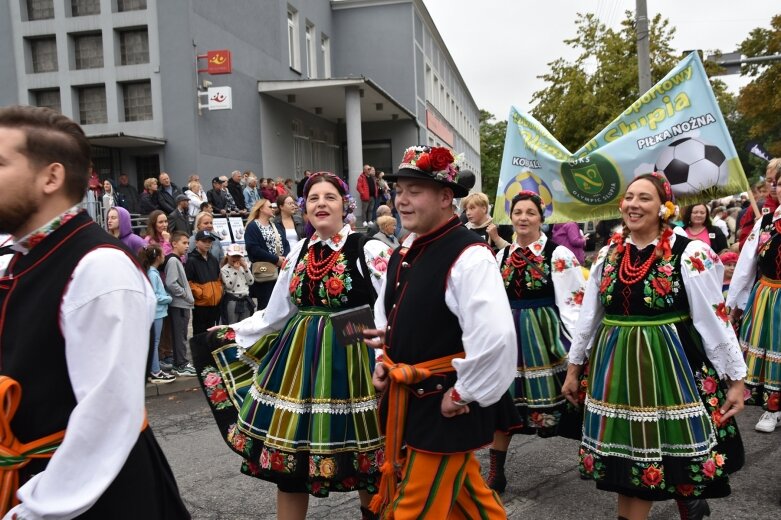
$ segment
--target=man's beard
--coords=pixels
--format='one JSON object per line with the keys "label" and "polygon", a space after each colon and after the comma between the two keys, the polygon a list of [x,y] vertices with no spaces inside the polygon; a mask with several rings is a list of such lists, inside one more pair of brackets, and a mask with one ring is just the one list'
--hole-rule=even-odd
{"label": "man's beard", "polygon": [[28,193],[20,197],[5,201],[0,206],[0,233],[7,233],[13,235],[18,239],[17,233],[37,210],[39,206],[35,198]]}

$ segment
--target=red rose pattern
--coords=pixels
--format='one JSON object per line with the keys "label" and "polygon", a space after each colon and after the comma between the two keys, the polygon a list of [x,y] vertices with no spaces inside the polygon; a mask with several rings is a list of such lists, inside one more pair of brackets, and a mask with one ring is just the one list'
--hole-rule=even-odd
{"label": "red rose pattern", "polygon": [[281,453],[273,452],[270,457],[271,467],[272,471],[282,471],[284,468],[284,457]]}
{"label": "red rose pattern", "polygon": [[660,484],[663,478],[663,473],[661,469],[653,465],[651,465],[643,471],[642,477],[642,482],[646,485],[650,487],[654,487]]}
{"label": "red rose pattern", "polygon": [[652,281],[652,285],[654,289],[659,295],[664,296],[670,293],[672,289],[672,285],[671,285],[670,281],[664,278],[654,278]]}
{"label": "red rose pattern", "polygon": [[338,296],[343,291],[344,287],[343,282],[339,279],[335,277],[331,277],[326,283],[326,289],[329,295],[333,297]]}
{"label": "red rose pattern", "polygon": [[221,403],[228,400],[228,396],[227,391],[221,388],[217,388],[211,393],[210,398],[211,402],[215,404]]}
{"label": "red rose pattern", "polygon": [[693,256],[692,256],[690,260],[692,267],[698,271],[699,272],[701,272],[705,270],[705,266],[701,259],[697,257]]}
{"label": "red rose pattern", "polygon": [[711,479],[715,476],[717,467],[713,459],[708,458],[702,465],[702,471],[704,476]]}
{"label": "red rose pattern", "polygon": [[779,406],[781,403],[781,396],[779,392],[771,392],[766,401],[767,410],[772,412],[779,411]]}
{"label": "red rose pattern", "polygon": [[433,147],[430,152],[430,162],[433,171],[441,171],[446,169],[448,165],[454,161],[453,155],[447,148],[439,147]]}
{"label": "red rose pattern", "polygon": [[428,153],[422,153],[417,159],[415,165],[419,168],[424,171],[431,171],[431,164],[430,157]]}

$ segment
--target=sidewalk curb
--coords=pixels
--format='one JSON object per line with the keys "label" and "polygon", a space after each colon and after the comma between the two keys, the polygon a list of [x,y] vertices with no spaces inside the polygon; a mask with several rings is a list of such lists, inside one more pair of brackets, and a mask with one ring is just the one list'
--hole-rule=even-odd
{"label": "sidewalk curb", "polygon": [[145,397],[153,397],[171,394],[182,391],[191,390],[199,387],[198,381],[197,377],[179,377],[171,383],[157,384],[147,383],[145,389]]}

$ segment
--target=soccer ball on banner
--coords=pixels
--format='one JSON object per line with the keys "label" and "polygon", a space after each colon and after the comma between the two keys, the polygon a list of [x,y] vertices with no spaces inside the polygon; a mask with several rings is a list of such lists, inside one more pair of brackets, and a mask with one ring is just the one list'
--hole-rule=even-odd
{"label": "soccer ball on banner", "polygon": [[696,193],[715,186],[725,181],[728,177],[727,162],[725,155],[718,147],[699,138],[691,137],[684,137],[673,142],[663,148],[656,161],[655,169],[664,173],[670,183],[674,193],[678,195]]}
{"label": "soccer ball on banner", "polygon": [[509,181],[504,187],[505,205],[505,212],[508,217],[511,215],[511,202],[514,196],[521,191],[531,191],[539,194],[543,202],[544,217],[550,216],[553,211],[553,198],[547,185],[537,175],[530,171],[522,171]]}

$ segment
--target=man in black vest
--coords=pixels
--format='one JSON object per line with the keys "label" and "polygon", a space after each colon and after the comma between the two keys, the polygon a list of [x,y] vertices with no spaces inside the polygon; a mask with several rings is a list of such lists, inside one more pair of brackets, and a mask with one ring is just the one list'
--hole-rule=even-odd
{"label": "man in black vest", "polygon": [[[384,339],[384,354],[374,373],[374,386],[384,393],[380,412],[386,421],[386,459],[379,491],[371,506],[376,513],[391,507],[396,518],[449,518],[453,509],[470,518],[506,518],[506,514],[498,496],[487,487],[472,451],[491,443],[497,422],[497,403],[513,381],[516,361],[515,333],[511,312],[494,256],[477,235],[463,227],[452,211],[452,199],[465,196],[469,190],[459,182],[451,150],[419,146],[406,149],[399,171],[388,179],[397,182],[396,205],[404,227],[412,233],[390,257],[385,284],[375,304],[375,319],[379,329],[367,333]],[[402,466],[403,484],[396,483],[396,468]],[[408,446],[402,457],[401,446]]]}
{"label": "man in black vest", "polygon": [[144,406],[144,380],[149,345],[147,333],[154,319],[155,297],[148,280],[122,243],[103,231],[78,205],[87,187],[90,146],[81,128],[67,117],[47,108],[9,107],[0,109],[0,182],[7,187],[0,191],[0,232],[14,236],[14,255],[0,280],[0,395],[10,427],[1,440],[5,454],[20,458],[21,464],[6,465],[0,496],[9,500],[0,504],[0,517],[12,506],[13,497],[22,502],[10,511],[8,518],[183,519],[190,517],[181,500],[173,475],[146,421]]}

